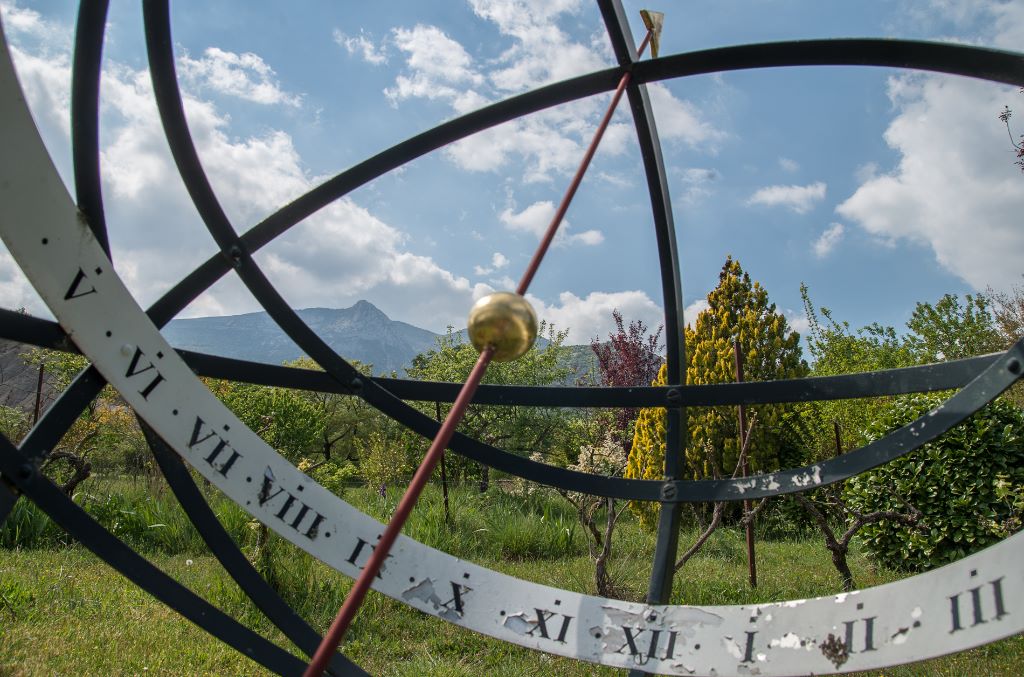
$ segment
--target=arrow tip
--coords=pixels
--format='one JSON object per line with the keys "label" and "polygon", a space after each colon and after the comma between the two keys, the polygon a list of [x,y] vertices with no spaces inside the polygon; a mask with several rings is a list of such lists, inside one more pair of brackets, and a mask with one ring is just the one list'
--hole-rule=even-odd
{"label": "arrow tip", "polygon": [[658,57],[660,44],[660,35],[662,31],[664,20],[664,13],[644,9],[640,11],[641,18],[645,26],[651,34],[650,44],[652,57]]}

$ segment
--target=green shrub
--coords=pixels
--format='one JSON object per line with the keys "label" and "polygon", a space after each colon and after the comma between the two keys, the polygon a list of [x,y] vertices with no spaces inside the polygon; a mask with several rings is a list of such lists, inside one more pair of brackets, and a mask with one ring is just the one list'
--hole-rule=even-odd
{"label": "green shrub", "polygon": [[[1020,486],[1024,480],[1024,412],[1001,400],[997,400],[938,439],[888,464],[850,480],[843,494],[851,508],[860,512],[904,509],[904,499],[923,513],[922,529],[909,529],[887,520],[865,526],[859,535],[867,552],[886,566],[907,570],[924,570],[956,560],[997,542],[1002,535],[996,525],[1004,525],[1012,516],[1014,504],[1006,499],[1005,485]],[[868,438],[875,441],[894,429],[907,424],[941,402],[938,396],[916,396],[899,399],[874,422],[868,431]]]}

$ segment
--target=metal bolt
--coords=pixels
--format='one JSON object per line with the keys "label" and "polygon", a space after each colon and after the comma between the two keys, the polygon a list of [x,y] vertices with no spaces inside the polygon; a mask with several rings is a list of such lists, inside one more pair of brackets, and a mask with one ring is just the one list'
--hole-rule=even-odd
{"label": "metal bolt", "polygon": [[26,463],[19,466],[18,471],[18,476],[20,480],[26,481],[30,480],[35,474],[35,469],[33,465]]}
{"label": "metal bolt", "polygon": [[242,253],[240,248],[238,245],[234,245],[229,248],[228,253],[229,256],[232,261],[232,265],[236,268],[240,267],[241,263]]}
{"label": "metal bolt", "polygon": [[351,381],[349,385],[352,392],[357,393],[361,391],[364,384],[362,379],[358,377],[354,377]]}
{"label": "metal bolt", "polygon": [[661,488],[661,498],[664,500],[673,500],[677,495],[677,489],[676,482],[672,481],[666,481]]}
{"label": "metal bolt", "polygon": [[1014,358],[1008,362],[1007,367],[1010,372],[1014,374],[1019,374],[1021,370],[1021,364],[1019,360]]}
{"label": "metal bolt", "polygon": [[678,406],[681,400],[681,393],[677,388],[673,388],[668,390],[666,394],[666,398],[668,405],[673,406]]}

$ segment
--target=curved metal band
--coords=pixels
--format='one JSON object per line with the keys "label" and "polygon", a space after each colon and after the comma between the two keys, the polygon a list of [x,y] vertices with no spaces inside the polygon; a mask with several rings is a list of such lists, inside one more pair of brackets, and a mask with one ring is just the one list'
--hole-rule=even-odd
{"label": "curved metal band", "polygon": [[[1018,378],[1004,366],[1011,360],[1020,357],[1022,349],[1019,344],[1006,353],[947,363],[880,372],[820,378],[820,386],[807,393],[798,393],[799,381],[783,382],[793,387],[793,394],[773,398],[751,394],[774,385],[770,383],[727,384],[680,388],[681,393],[693,391],[708,393],[709,397],[684,397],[684,403],[690,406],[747,403],[801,401],[943,390],[967,385],[957,396],[962,403],[965,398],[981,407]],[[711,500],[741,500],[752,496],[740,489],[754,479],[685,481],[676,483],[677,495],[669,500],[661,496],[664,483],[648,480],[629,480],[584,474],[530,461],[464,436],[458,436],[451,448],[469,458],[503,471],[558,488],[614,498],[676,502],[691,502]],[[265,385],[342,393],[349,392],[349,386],[340,386],[324,372],[258,364],[182,351],[182,357],[199,375],[245,381]],[[5,311],[1,317],[12,318],[15,339],[59,348],[63,342],[51,323]],[[836,476],[849,461],[865,451],[866,446],[825,463],[767,475],[779,481],[826,471],[832,483],[850,477],[850,473]],[[413,411],[410,429],[426,437],[433,436],[438,426],[436,421],[399,402],[404,409],[395,413],[396,419],[404,423],[406,409]],[[894,433],[870,445],[874,457],[880,453],[884,458],[864,467],[869,468],[906,452],[892,439]],[[394,398],[380,400],[382,413],[391,415]],[[884,387],[867,389],[875,377],[885,378]],[[847,383],[862,389],[860,396]],[[932,420],[926,415],[914,423]],[[450,388],[450,384],[437,384],[440,389]],[[377,379],[388,385],[389,379]],[[444,398],[429,396],[428,400]]]}
{"label": "curved metal band", "polygon": [[[672,387],[668,386],[623,388],[601,387],[480,385],[473,399],[473,404],[579,408],[590,407],[698,407],[840,400],[947,390],[963,387],[1004,354],[999,353],[954,361],[872,372],[760,382],[730,383]],[[322,371],[252,362],[180,350],[181,357],[201,376],[272,386],[327,393],[353,394],[352,386],[342,385]],[[375,377],[371,380],[403,400],[453,402],[459,386],[453,383]]]}
{"label": "curved metal band", "polygon": [[[686,351],[683,317],[681,277],[668,184],[654,117],[646,87],[631,81],[627,91],[645,171],[654,220],[659,259],[665,317],[667,385],[678,387],[686,382]],[[668,603],[671,592],[674,562],[677,552],[681,511],[681,504],[668,502],[660,507],[653,563],[646,600],[650,603]],[[599,0],[599,6],[620,67],[632,68],[639,59],[627,18],[619,0]],[[685,452],[687,436],[686,408],[675,407],[667,410],[663,478],[678,481],[686,471]]]}
{"label": "curved metal band", "polygon": [[[140,417],[139,423],[156,460],[169,485],[203,540],[231,577],[264,615],[309,657],[314,654],[322,639],[277,593],[255,569],[220,523],[199,490],[181,459]],[[328,673],[334,675],[367,675],[364,671],[341,653],[335,653],[329,665]]]}
{"label": "curved metal band", "polygon": [[[109,0],[87,0],[80,3],[76,26],[71,89],[71,129],[72,153],[77,205],[101,247],[109,257],[110,251],[103,209],[100,170],[99,133],[99,94],[103,41]],[[22,450],[34,461],[41,459],[54,447],[88,404],[101,390],[105,382],[95,369],[87,368],[75,378],[72,385],[34,426],[22,444]],[[17,501],[17,496],[0,484],[0,524],[4,523]]]}
{"label": "curved metal band", "polygon": [[[110,264],[88,230],[80,229],[72,206],[19,101],[0,100],[3,110],[13,112],[22,134],[3,134],[13,149],[29,158],[24,170],[9,163],[0,164],[4,181],[13,196],[27,183],[38,184],[46,199],[31,205],[17,201],[0,201],[4,239],[54,313],[75,330],[75,340],[92,356],[125,397],[173,442],[179,454],[196,462],[196,469],[254,515],[272,522],[277,532],[349,575],[358,570],[357,553],[379,533],[379,524],[347,505],[302,474],[233,416],[194,376],[144,316],[116,274],[94,279],[96,293],[69,299],[66,282],[75,270],[103,270]],[[706,648],[699,662],[702,673],[742,658],[742,647],[721,643],[722,632],[727,639],[751,635],[751,609],[744,607],[666,607],[657,609],[550,589],[489,571],[404,539],[380,584],[380,589],[436,616],[527,646],[630,668],[631,657],[622,654],[624,621],[639,630],[682,626],[681,632],[697,631]],[[1019,599],[1019,580],[1000,573],[1011,568],[1021,539],[1017,539],[954,566],[943,574],[871,592],[859,599],[890,608],[901,590],[907,592],[897,612],[878,625],[891,640],[892,652],[856,656],[848,666],[870,667],[902,657],[920,657],[899,629],[907,618],[941,616],[951,598],[963,591],[971,566],[992,567],[983,580],[1005,581],[1005,589]],[[845,596],[798,604],[772,605],[772,631],[784,625],[817,643],[846,621]],[[473,581],[477,590],[508,590],[505,600],[484,594],[453,608],[423,588],[455,581]],[[556,606],[586,632],[552,635],[536,636],[542,619]],[[1019,628],[1010,615],[1010,623],[984,625],[985,634],[958,635],[943,646],[965,647]],[[772,666],[756,664],[759,671],[786,674],[794,672],[793,657],[809,666],[804,652],[773,651]],[[158,360],[158,374],[141,379],[129,362],[133,346]],[[910,592],[941,583],[925,612],[906,605],[922,603]],[[691,670],[670,655],[650,668],[673,672]],[[272,484],[288,494],[283,503],[267,504]],[[985,382],[981,395],[995,396],[998,383]],[[294,498],[306,506],[290,518],[284,506],[295,508]],[[942,626],[932,623],[916,637],[931,635]],[[822,655],[813,668],[817,673],[829,668]],[[199,448],[203,427],[209,428],[204,452]],[[234,450],[228,458],[215,462],[225,447]],[[33,224],[36,228],[18,227],[14,224]],[[107,327],[94,321],[104,316]],[[298,527],[305,518],[308,530]]]}
{"label": "curved metal band", "polygon": [[[480,385],[473,401],[477,404],[549,407],[667,407],[747,405],[851,399],[947,390],[963,387],[1004,353],[996,353],[953,361],[878,371],[798,379],[672,387],[668,386],[623,388],[603,387]],[[197,375],[266,386],[348,395],[356,393],[350,384],[341,384],[324,371],[254,362],[185,350],[177,350]],[[5,338],[57,351],[78,352],[57,323],[0,308],[0,320]],[[452,402],[460,384],[372,376],[373,381],[402,400]]]}
{"label": "curved metal band", "polygon": [[[757,59],[761,53],[772,56],[772,67],[811,65],[859,65],[913,68],[986,79],[1024,86],[1024,58],[1012,53],[969,46],[913,41],[859,39],[780,42],[700,51],[641,62],[634,69],[634,81],[638,83],[715,72],[714,58],[723,58],[724,70],[749,69],[764,67]],[[279,209],[241,236],[244,251],[255,252],[304,219],[357,188],[417,158],[467,136],[530,113],[614,89],[621,75],[621,69],[609,69],[552,84],[496,103],[447,122],[397,144],[335,176]],[[160,327],[231,269],[231,263],[218,254],[208,259],[157,301],[151,309],[151,316]]]}
{"label": "curved metal band", "polygon": [[[144,7],[150,65],[160,113],[172,151],[184,182],[209,229],[221,246],[228,250],[241,279],[286,334],[340,383],[363,382],[358,372],[324,343],[283,300],[246,251],[232,239],[234,231],[220,207],[203,171],[189,134],[175,75],[167,0],[149,0]],[[457,433],[449,448],[463,456],[524,478],[559,488],[618,498],[682,501],[733,500],[797,491],[809,484],[798,484],[803,477],[820,478],[814,484],[829,484],[852,476],[838,466],[858,458],[863,470],[905,453],[911,449],[902,444],[898,431],[874,444],[823,464],[788,470],[766,476],[771,479],[754,494],[747,494],[746,485],[757,480],[731,480],[673,481],[677,492],[673,500],[665,495],[659,482],[598,477],[540,464],[488,446]],[[361,388],[364,399],[379,410],[423,436],[432,437],[439,427],[437,422],[412,408],[373,382],[369,381]],[[989,400],[969,385],[960,395],[976,402],[976,408]],[[942,432],[963,419],[942,418],[949,423]]]}
{"label": "curved metal band", "polygon": [[73,166],[77,205],[104,251],[110,256],[110,251],[103,206],[100,167],[99,124],[99,95],[103,41],[109,0],[86,0],[80,3],[77,21],[72,70],[71,101],[71,133]]}
{"label": "curved metal band", "polygon": [[96,555],[128,579],[208,633],[280,675],[301,675],[305,666],[299,659],[240,624],[158,569],[102,527],[46,478],[38,474],[28,458],[20,453],[4,436],[0,434],[0,471],[18,490],[35,503],[56,523]]}
{"label": "curved metal band", "polygon": [[[98,134],[99,124],[99,92],[102,50],[108,5],[108,0],[86,1],[80,4],[77,24],[72,79],[72,155],[78,208],[106,254],[110,255],[103,208]],[[320,636],[291,610],[255,570],[223,529],[184,469],[169,464],[166,454],[159,454],[155,445],[158,440],[146,434],[160,466],[186,513],[214,554],[245,593],[284,634],[311,656],[320,642]],[[107,382],[94,367],[89,366],[80,373],[30,432],[21,445],[21,452],[34,463],[45,457]],[[365,674],[339,653],[331,661],[331,671],[336,674]],[[4,499],[0,505],[0,525],[4,522],[18,497],[7,488],[0,487]]]}

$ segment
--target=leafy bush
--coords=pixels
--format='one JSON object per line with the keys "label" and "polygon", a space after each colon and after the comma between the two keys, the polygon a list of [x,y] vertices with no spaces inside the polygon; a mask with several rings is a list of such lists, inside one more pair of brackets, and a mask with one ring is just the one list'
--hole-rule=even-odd
{"label": "leafy bush", "polygon": [[[923,570],[956,560],[997,542],[1005,532],[997,525],[1006,525],[1013,515],[1013,502],[1006,499],[1005,486],[1020,486],[1024,481],[1024,412],[1001,400],[997,400],[940,438],[884,466],[849,480],[843,495],[852,509],[862,512],[900,510],[905,500],[922,512],[922,530],[909,530],[888,520],[865,526],[860,536],[868,553],[887,566],[900,569]],[[879,439],[893,429],[907,424],[941,402],[938,396],[916,396],[899,399],[872,424],[867,433],[870,440]]]}

